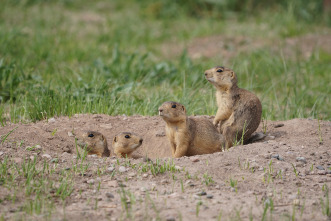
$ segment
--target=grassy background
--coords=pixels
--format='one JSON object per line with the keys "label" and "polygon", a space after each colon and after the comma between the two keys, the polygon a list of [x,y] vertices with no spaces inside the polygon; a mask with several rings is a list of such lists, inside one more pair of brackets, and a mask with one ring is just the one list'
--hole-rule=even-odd
{"label": "grassy background", "polygon": [[[255,0],[236,1],[226,0],[219,1],[205,0],[151,1],[153,0],[103,1],[61,0],[57,1],[43,0],[0,0],[0,110],[0,123],[3,127],[8,119],[13,122],[24,121],[35,121],[61,115],[71,116],[76,113],[103,113],[111,115],[128,114],[156,115],[158,106],[165,101],[172,100],[180,102],[187,106],[189,114],[203,114],[214,115],[217,110],[213,87],[204,79],[203,71],[216,65],[223,65],[233,68],[238,74],[240,86],[252,91],[260,97],[263,107],[263,118],[270,120],[278,120],[302,117],[309,117],[330,120],[331,71],[331,53],[322,49],[315,49],[311,55],[306,57],[298,53],[288,56],[281,50],[275,50],[274,42],[284,43],[287,39],[310,35],[318,36],[331,35],[331,19],[329,14],[323,11],[322,2],[305,0],[271,1],[265,3]],[[233,57],[222,60],[218,57],[192,59],[184,49],[181,53],[172,53],[171,48],[180,45],[188,46],[195,38],[224,35],[231,39],[241,35],[257,41],[269,40],[263,47],[236,53]]]}

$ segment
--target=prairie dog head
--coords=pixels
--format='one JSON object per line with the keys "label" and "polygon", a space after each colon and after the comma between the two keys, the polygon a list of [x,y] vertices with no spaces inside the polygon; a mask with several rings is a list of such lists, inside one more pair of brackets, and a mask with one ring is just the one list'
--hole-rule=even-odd
{"label": "prairie dog head", "polygon": [[99,156],[109,156],[109,152],[106,139],[101,133],[94,131],[80,131],[75,134],[75,137],[77,141],[77,145],[81,147],[82,149],[86,148],[88,152],[88,154],[96,154]]}
{"label": "prairie dog head", "polygon": [[216,66],[216,67],[206,70],[205,73],[204,73],[207,80],[216,87],[219,88],[223,88],[228,89],[237,84],[237,79],[236,75],[232,69],[220,66]]}
{"label": "prairie dog head", "polygon": [[186,119],[186,110],[184,106],[185,105],[179,104],[181,103],[170,101],[166,101],[168,102],[165,102],[158,108],[159,114],[162,118],[164,120],[167,122],[173,122],[182,121]]}
{"label": "prairie dog head", "polygon": [[116,155],[121,157],[125,157],[125,155],[129,155],[128,156],[140,146],[142,145],[143,139],[139,136],[133,133],[129,132],[124,132],[117,134],[113,139],[112,146]]}

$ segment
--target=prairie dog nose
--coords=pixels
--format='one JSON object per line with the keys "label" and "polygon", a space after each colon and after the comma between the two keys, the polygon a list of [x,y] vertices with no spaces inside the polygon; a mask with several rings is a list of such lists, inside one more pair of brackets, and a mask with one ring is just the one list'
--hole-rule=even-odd
{"label": "prairie dog nose", "polygon": [[140,139],[139,142],[141,145],[143,141],[143,139]]}

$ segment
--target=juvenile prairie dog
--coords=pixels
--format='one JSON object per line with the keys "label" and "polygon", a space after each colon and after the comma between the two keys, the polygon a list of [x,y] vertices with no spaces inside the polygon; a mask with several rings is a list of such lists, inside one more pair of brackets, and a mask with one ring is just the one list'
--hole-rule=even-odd
{"label": "juvenile prairie dog", "polygon": [[82,149],[86,148],[88,155],[96,154],[97,156],[102,157],[108,157],[110,156],[110,152],[107,145],[107,141],[105,137],[100,133],[95,131],[79,131],[75,136],[76,140],[77,138],[77,143]]}
{"label": "juvenile prairie dog", "polygon": [[226,148],[230,148],[233,144],[233,142],[239,141],[243,136],[243,141],[246,142],[254,131],[258,128],[261,120],[262,110],[262,106],[260,101],[256,95],[247,90],[239,88],[237,85],[237,77],[233,70],[225,67],[218,66],[205,71],[205,76],[208,81],[215,86],[218,109],[215,117],[213,123],[216,127],[220,126],[220,131],[224,136],[226,140]]}
{"label": "juvenile prairie dog", "polygon": [[222,135],[218,132],[214,125],[208,119],[200,118],[187,117],[185,108],[182,104],[175,102],[169,101],[163,103],[159,108],[159,114],[166,123],[166,134],[170,142],[172,154],[173,157],[178,158],[184,156],[190,156],[195,155],[208,154],[222,151],[225,142]]}
{"label": "juvenile prairie dog", "polygon": [[123,132],[118,134],[113,138],[112,147],[116,156],[120,158],[125,157],[132,157],[132,152],[136,150],[142,144],[143,140],[141,137],[133,133],[129,132]]}

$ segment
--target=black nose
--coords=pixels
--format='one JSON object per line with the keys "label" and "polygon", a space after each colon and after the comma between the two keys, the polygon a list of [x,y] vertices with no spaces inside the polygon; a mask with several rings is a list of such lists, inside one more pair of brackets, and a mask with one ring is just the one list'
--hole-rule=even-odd
{"label": "black nose", "polygon": [[159,112],[162,112],[163,110],[164,109],[159,109]]}
{"label": "black nose", "polygon": [[207,72],[205,72],[204,75],[207,76]]}
{"label": "black nose", "polygon": [[141,139],[139,140],[140,144],[143,142],[143,139]]}

